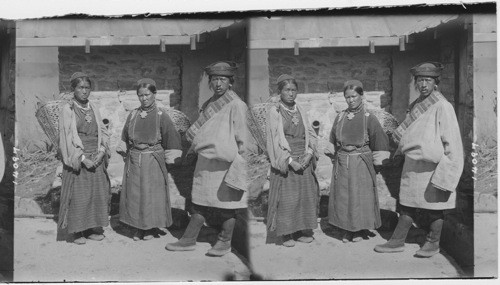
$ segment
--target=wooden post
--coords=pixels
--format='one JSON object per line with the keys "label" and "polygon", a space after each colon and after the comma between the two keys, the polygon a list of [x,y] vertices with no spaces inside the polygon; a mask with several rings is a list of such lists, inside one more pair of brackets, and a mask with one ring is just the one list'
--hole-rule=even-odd
{"label": "wooden post", "polygon": [[405,51],[405,36],[401,36],[400,38],[399,36],[399,50],[401,51]]}
{"label": "wooden post", "polygon": [[90,53],[90,39],[86,39],[85,42],[85,53]]}
{"label": "wooden post", "polygon": [[374,41],[370,40],[369,43],[369,49],[370,53],[374,54],[375,52],[375,48]]}
{"label": "wooden post", "polygon": [[196,35],[191,35],[190,38],[190,49],[192,50],[196,50]]}
{"label": "wooden post", "polygon": [[160,51],[162,52],[166,52],[166,50],[165,39],[160,39]]}
{"label": "wooden post", "polygon": [[296,40],[294,43],[294,55],[297,56],[299,55],[299,44]]}

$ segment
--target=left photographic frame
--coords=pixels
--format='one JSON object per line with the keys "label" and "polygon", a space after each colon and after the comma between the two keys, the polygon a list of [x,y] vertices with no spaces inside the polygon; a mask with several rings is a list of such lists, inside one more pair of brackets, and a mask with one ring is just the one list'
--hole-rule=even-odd
{"label": "left photographic frame", "polygon": [[6,282],[13,281],[13,253],[14,245],[13,238],[14,224],[13,220],[14,196],[18,164],[17,161],[17,151],[15,148],[15,43],[15,21],[0,20],[0,181],[0,282]]}
{"label": "left photographic frame", "polygon": [[[16,125],[19,143],[21,168],[15,195],[20,198],[15,208],[14,282],[187,281],[248,279],[250,273],[248,257],[246,195],[212,195],[213,200],[197,202],[204,193],[194,191],[194,184],[204,189],[215,185],[215,179],[204,179],[212,184],[196,182],[200,161],[211,163],[201,159],[197,147],[188,158],[192,143],[185,136],[191,124],[203,129],[210,124],[200,121],[200,109],[216,110],[205,117],[226,116],[213,133],[223,134],[221,124],[229,125],[231,110],[246,107],[246,23],[243,19],[221,18],[136,18],[132,19],[84,18],[16,20]],[[209,108],[217,92],[231,89],[229,100],[217,108]],[[204,139],[196,129],[192,134],[197,142]],[[216,178],[224,177],[221,168],[217,168]],[[172,157],[181,152],[180,162]],[[204,174],[212,172],[212,163]]]}

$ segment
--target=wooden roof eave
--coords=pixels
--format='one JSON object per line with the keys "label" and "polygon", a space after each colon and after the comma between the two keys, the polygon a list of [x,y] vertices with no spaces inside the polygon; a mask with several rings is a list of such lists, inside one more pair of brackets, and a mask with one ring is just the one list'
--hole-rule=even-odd
{"label": "wooden roof eave", "polygon": [[62,37],[40,38],[16,38],[16,47],[48,47],[53,46],[58,47],[85,46],[87,41],[90,41],[90,46],[104,46],[127,45],[160,45],[163,40],[165,45],[190,45],[190,35],[176,35],[174,36],[139,36],[117,37]]}
{"label": "wooden roof eave", "polygon": [[353,38],[320,38],[298,39],[289,39],[267,40],[249,40],[248,45],[249,49],[290,49],[295,47],[296,42],[300,48],[312,48],[335,47],[368,47],[371,40],[375,46],[400,46],[400,37],[406,37],[404,36],[392,36],[390,37],[375,37],[361,38],[357,37]]}

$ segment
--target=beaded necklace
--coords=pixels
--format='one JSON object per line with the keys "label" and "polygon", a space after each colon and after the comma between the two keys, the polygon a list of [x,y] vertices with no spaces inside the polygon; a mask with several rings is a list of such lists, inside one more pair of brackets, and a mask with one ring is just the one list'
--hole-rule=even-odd
{"label": "beaded necklace", "polygon": [[74,106],[75,105],[84,113],[85,117],[84,117],[86,122],[89,123],[93,122],[92,121],[91,110],[88,100],[86,104],[87,106],[85,107],[80,105],[80,103],[78,101],[74,100],[75,102]]}
{"label": "beaded necklace", "polygon": [[292,115],[292,119],[291,122],[296,126],[297,126],[300,120],[299,120],[297,112],[297,108],[296,104],[293,105],[293,109],[289,109],[281,100],[280,103],[284,110],[291,115]]}
{"label": "beaded necklace", "polygon": [[141,118],[142,119],[146,118],[151,111],[155,109],[156,105],[156,103],[153,103],[150,107],[146,108],[142,108],[141,106],[141,110],[142,110],[139,114]]}
{"label": "beaded necklace", "polygon": [[347,116],[346,116],[348,120],[350,120],[354,118],[355,114],[359,113],[362,109],[363,111],[363,103],[361,103],[356,109],[352,111],[348,110],[347,111]]}

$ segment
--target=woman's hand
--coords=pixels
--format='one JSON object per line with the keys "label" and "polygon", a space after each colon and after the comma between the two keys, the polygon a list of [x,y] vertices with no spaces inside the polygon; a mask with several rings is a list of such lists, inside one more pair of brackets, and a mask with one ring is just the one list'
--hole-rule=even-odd
{"label": "woman's hand", "polygon": [[95,158],[94,156],[93,163],[96,168],[101,162],[104,156],[104,152],[100,151],[97,155]]}
{"label": "woman's hand", "polygon": [[333,145],[334,144],[328,143],[324,150],[324,154],[331,159],[334,159],[335,153],[335,149]]}
{"label": "woman's hand", "polygon": [[81,162],[83,163],[85,168],[88,169],[90,169],[94,167],[94,162],[91,160],[87,158],[86,158]]}
{"label": "woman's hand", "polygon": [[295,161],[293,161],[289,164],[292,169],[297,172],[301,170],[302,170],[302,166],[299,162]]}
{"label": "woman's hand", "polygon": [[300,163],[302,167],[302,169],[308,168],[306,167],[309,165],[310,161],[312,158],[312,154],[309,153],[307,154],[300,159]]}

